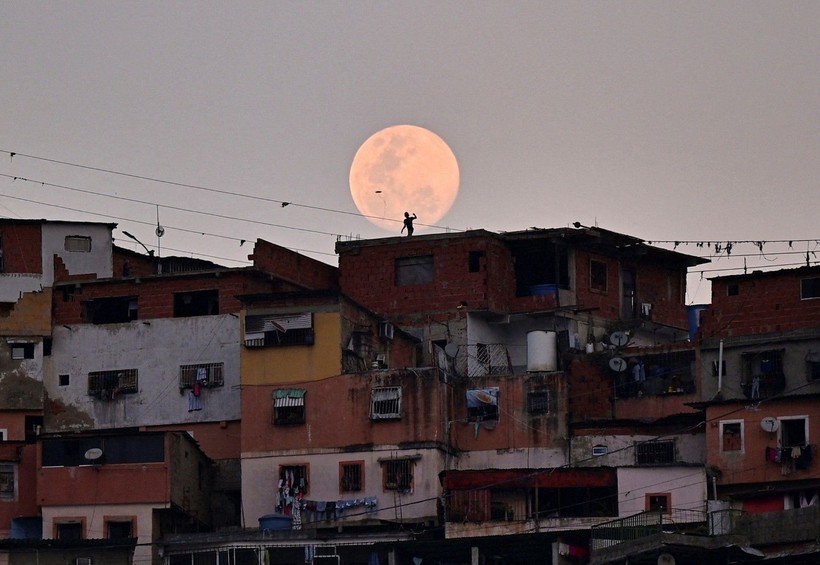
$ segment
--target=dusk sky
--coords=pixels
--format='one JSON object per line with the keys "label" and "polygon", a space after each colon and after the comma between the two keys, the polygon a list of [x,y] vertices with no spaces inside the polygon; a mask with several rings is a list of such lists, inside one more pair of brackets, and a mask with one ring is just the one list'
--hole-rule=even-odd
{"label": "dusk sky", "polygon": [[[166,230],[160,253],[199,256],[227,266],[245,265],[254,240],[260,237],[335,265],[336,238],[399,236],[401,217],[389,232],[361,217],[348,189],[351,162],[362,142],[381,129],[402,123],[428,128],[449,144],[459,164],[460,190],[451,211],[432,227],[417,219],[417,235],[478,228],[501,231],[569,226],[575,221],[629,234],[681,252],[713,258],[690,277],[690,301],[709,301],[707,277],[754,269],[791,268],[820,260],[820,2],[417,2],[137,2],[103,1],[42,2],[0,1],[0,217],[117,222],[116,244],[141,251],[121,230],[128,231],[155,249],[157,216]],[[727,259],[726,242],[735,242]]]}

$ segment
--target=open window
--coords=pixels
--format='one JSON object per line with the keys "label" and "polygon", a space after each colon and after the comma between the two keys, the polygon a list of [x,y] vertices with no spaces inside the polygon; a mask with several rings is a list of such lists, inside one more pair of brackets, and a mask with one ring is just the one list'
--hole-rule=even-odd
{"label": "open window", "polygon": [[780,422],[780,443],[782,448],[801,447],[807,446],[808,441],[808,416],[800,416],[798,417],[785,417],[779,418]]}
{"label": "open window", "polygon": [[84,312],[84,320],[94,324],[126,323],[138,319],[138,298],[134,296],[126,296],[122,297],[117,297],[99,298],[83,302]]}
{"label": "open window", "polygon": [[305,423],[305,395],[306,391],[303,389],[279,389],[274,391],[273,410],[273,423],[276,425],[288,425],[301,424]]}
{"label": "open window", "polygon": [[203,387],[220,387],[224,385],[224,363],[220,362],[218,363],[209,363],[186,365],[180,366],[179,379],[179,389],[185,389],[192,388],[197,384]]}
{"label": "open window", "polygon": [[2,463],[0,466],[0,500],[14,500],[16,495],[16,465],[12,463]]}
{"label": "open window", "polygon": [[471,389],[466,391],[467,415],[467,419],[471,422],[496,421],[499,419],[498,402],[499,387],[490,387],[482,389]]}
{"label": "open window", "polygon": [[785,389],[784,359],[784,349],[744,353],[741,357],[742,367],[742,386],[745,396],[750,399],[771,397]]}
{"label": "open window", "polygon": [[424,255],[426,256],[404,257],[395,259],[395,282],[396,286],[404,286],[426,284],[433,282],[435,273],[434,268],[434,259],[432,255]]}
{"label": "open window", "polygon": [[722,421],[719,423],[720,439],[720,451],[724,453],[742,453],[744,449],[744,439],[743,435],[744,431],[743,420],[735,420],[731,421]]}
{"label": "open window", "polygon": [[110,519],[105,522],[106,537],[109,539],[119,539],[135,537],[134,534],[134,525],[132,519]]}
{"label": "open window", "polygon": [[174,317],[189,317],[196,316],[215,315],[219,314],[219,293],[216,288],[211,290],[206,290],[174,293]]}
{"label": "open window", "polygon": [[646,505],[645,507],[646,511],[655,512],[659,512],[665,514],[671,514],[671,493],[647,493],[645,499]]}
{"label": "open window", "polygon": [[132,394],[138,392],[138,369],[123,369],[121,370],[89,372],[88,377],[88,394],[99,398],[102,400],[112,400],[122,394]]}
{"label": "open window", "polygon": [[312,313],[305,313],[282,315],[248,315],[245,319],[245,347],[274,347],[304,345],[313,345],[315,339]]}

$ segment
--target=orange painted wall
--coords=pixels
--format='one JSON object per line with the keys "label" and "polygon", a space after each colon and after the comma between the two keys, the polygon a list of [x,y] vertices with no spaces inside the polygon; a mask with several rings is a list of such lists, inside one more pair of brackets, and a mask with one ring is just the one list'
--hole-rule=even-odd
{"label": "orange painted wall", "polygon": [[85,466],[77,467],[58,467],[40,468],[37,474],[38,503],[44,506],[59,505],[112,504],[141,503],[163,503],[169,501],[168,465],[161,463],[150,464]]}
{"label": "orange painted wall", "polygon": [[171,425],[167,426],[147,427],[145,431],[177,431],[192,432],[194,440],[208,457],[214,460],[235,459],[240,458],[240,441],[242,426],[241,420],[220,422],[187,423],[181,426]]}

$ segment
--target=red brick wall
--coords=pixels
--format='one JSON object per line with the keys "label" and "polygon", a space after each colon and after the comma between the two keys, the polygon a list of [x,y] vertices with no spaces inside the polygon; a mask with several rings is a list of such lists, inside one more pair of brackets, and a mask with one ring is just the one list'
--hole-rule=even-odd
{"label": "red brick wall", "polygon": [[62,292],[59,287],[54,294],[54,304],[53,311],[55,324],[72,324],[85,323],[82,318],[83,302],[97,298],[138,296],[138,316],[141,320],[174,317],[174,293],[201,290],[219,289],[219,302],[220,314],[239,312],[242,304],[234,297],[243,294],[270,292],[273,283],[262,280],[252,272],[220,272],[218,277],[211,273],[199,275],[159,277],[151,279],[144,279],[138,283],[132,280],[102,282],[81,284],[75,290],[73,300],[65,301]]}
{"label": "red brick wall", "polygon": [[600,368],[607,362],[594,363],[585,357],[580,357],[571,361],[569,369],[569,397],[568,408],[572,421],[578,421],[608,419],[612,417],[613,408],[610,400],[614,394],[613,387],[613,380],[608,370]]}
{"label": "red brick wall", "polygon": [[[815,329],[820,327],[820,299],[801,300],[800,282],[802,278],[820,276],[820,268],[784,271],[777,274],[769,273],[735,278],[717,279],[712,282],[712,306],[701,313],[701,334],[703,338],[737,336],[791,331],[799,329]],[[738,294],[730,297],[727,291],[728,285],[737,285]]]}
{"label": "red brick wall", "polygon": [[2,240],[2,247],[4,268],[2,272],[13,273],[43,274],[42,258],[42,234],[40,224],[12,224],[0,225],[0,236]]}
{"label": "red brick wall", "polygon": [[308,289],[338,289],[338,270],[333,266],[313,259],[272,243],[259,239],[256,243],[253,253],[249,257],[257,268],[274,274],[278,277]]}

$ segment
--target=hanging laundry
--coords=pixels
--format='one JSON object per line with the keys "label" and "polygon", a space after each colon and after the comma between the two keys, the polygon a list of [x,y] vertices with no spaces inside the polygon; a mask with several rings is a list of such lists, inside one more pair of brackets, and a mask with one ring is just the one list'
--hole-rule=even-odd
{"label": "hanging laundry", "polygon": [[203,407],[201,397],[197,395],[195,395],[193,390],[189,391],[188,400],[188,412],[197,411],[202,410]]}

